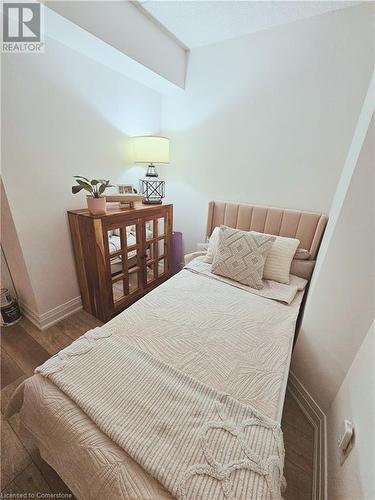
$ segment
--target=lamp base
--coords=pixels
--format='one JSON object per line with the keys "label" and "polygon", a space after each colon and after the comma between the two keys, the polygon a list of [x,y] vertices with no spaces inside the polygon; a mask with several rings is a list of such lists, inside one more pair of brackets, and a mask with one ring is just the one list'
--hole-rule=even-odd
{"label": "lamp base", "polygon": [[[157,174],[151,175],[147,171],[146,177],[140,180],[140,192],[144,197],[143,203],[147,205],[157,205],[161,204],[163,199],[165,195],[165,182],[158,179]],[[148,168],[154,168],[151,164]]]}
{"label": "lamp base", "polygon": [[142,203],[146,205],[157,205],[162,204],[162,200],[151,200],[143,199]]}

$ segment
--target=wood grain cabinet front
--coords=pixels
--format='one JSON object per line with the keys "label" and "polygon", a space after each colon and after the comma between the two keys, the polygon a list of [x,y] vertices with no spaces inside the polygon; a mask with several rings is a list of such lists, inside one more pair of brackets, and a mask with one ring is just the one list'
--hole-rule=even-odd
{"label": "wood grain cabinet front", "polygon": [[103,215],[92,215],[86,210],[73,210],[68,212],[69,221],[82,300],[84,309],[104,322],[108,320],[171,276],[172,266],[172,254],[171,250],[173,221],[173,208],[172,204],[150,206],[138,204],[132,209],[110,209]]}

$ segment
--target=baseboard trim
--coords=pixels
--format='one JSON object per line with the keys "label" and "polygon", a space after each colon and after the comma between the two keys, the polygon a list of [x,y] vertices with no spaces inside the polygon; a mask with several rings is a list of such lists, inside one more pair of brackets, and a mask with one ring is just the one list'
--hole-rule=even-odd
{"label": "baseboard trim", "polygon": [[45,330],[57,323],[63,319],[82,309],[82,304],[81,297],[79,296],[64,303],[44,313],[40,314],[35,311],[31,308],[26,303],[20,302],[21,310],[25,317],[29,319],[37,328],[41,330]]}
{"label": "baseboard trim", "polygon": [[296,376],[290,371],[288,383],[288,390],[314,429],[314,447],[313,470],[313,485],[312,500],[327,500],[326,469],[326,416],[319,406]]}
{"label": "baseboard trim", "polygon": [[22,314],[28,319],[36,326],[40,329],[39,322],[39,315],[31,308],[25,303],[20,300],[19,303]]}

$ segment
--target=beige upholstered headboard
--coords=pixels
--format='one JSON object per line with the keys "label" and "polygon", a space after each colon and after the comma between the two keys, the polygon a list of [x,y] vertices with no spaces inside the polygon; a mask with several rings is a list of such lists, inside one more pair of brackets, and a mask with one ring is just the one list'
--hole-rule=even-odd
{"label": "beige upholstered headboard", "polygon": [[[300,248],[307,249],[311,256],[309,261],[299,261],[294,264],[298,266],[296,274],[309,278],[312,272],[319,247],[328,219],[325,214],[271,207],[261,206],[239,203],[216,201],[209,202],[206,236],[210,236],[214,228],[222,224],[231,227],[247,231],[251,230],[276,235],[300,239]],[[298,271],[300,267],[303,271]]]}

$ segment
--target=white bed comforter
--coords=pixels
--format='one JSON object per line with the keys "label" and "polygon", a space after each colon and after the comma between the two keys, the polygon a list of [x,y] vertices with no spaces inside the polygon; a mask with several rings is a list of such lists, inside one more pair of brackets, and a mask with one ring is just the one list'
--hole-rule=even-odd
{"label": "white bed comforter", "polygon": [[[188,270],[183,271],[159,287],[102,328],[102,334],[121,337],[126,343],[152,356],[213,389],[229,395],[241,404],[250,405],[269,418],[280,420],[289,366],[292,341],[302,293],[297,291],[295,298],[289,305],[245,292],[241,289]],[[84,484],[86,489],[79,494],[84,498],[94,498],[92,491],[109,491],[104,471],[108,465],[103,459],[103,453],[113,445],[118,457],[118,446],[107,443],[105,447],[98,448],[91,446],[86,461],[75,462],[74,471],[67,461],[52,464],[71,487]],[[169,498],[168,492],[160,493],[153,478],[145,482],[146,473],[134,473],[139,480],[138,496],[134,496],[136,478],[125,478],[121,475],[121,481],[116,481],[115,498]],[[54,407],[51,417],[55,427],[59,425],[65,429],[65,440],[70,435],[78,436],[74,429],[69,429],[69,418],[77,424],[78,415],[83,429],[83,412],[70,406],[70,415],[59,414],[59,405]],[[36,435],[39,443],[48,441],[44,455],[49,462],[54,460],[50,449],[53,438],[44,439],[47,426],[39,427],[22,412],[22,420],[25,426]],[[49,382],[34,382],[41,377],[37,376],[27,383],[25,391],[39,383],[45,394],[50,394]],[[98,374],[105,375],[105,366],[101,366],[100,357],[95,361]],[[139,491],[146,491],[149,486],[149,491],[158,491],[157,496],[139,496]],[[85,448],[94,437],[91,423],[90,440],[86,435]],[[133,462],[123,449],[124,463]],[[86,475],[91,473],[91,481],[84,481]],[[94,480],[92,473],[95,468],[97,473]],[[102,433],[98,428],[96,440]],[[138,470],[135,463],[130,470]],[[113,497],[113,482],[110,486]],[[29,398],[25,395],[26,405]]]}

